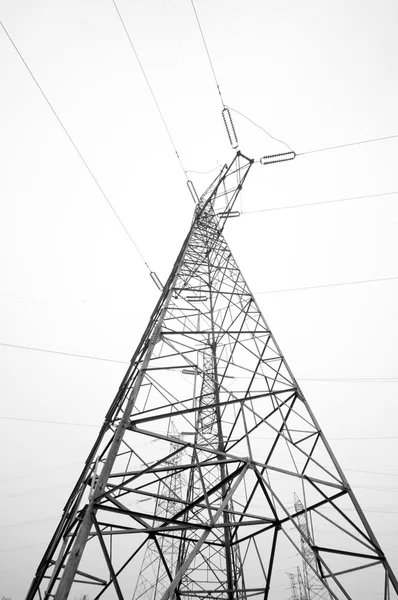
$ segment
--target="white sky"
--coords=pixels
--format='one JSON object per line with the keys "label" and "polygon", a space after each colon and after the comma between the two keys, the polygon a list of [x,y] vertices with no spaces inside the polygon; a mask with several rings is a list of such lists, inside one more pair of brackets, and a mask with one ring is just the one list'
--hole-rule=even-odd
{"label": "white sky", "polygon": [[[121,360],[130,359],[159,293],[141,260],[39,92],[5,34],[0,29],[0,162],[1,342]],[[290,144],[296,152],[398,134],[398,57],[397,46],[398,4],[393,0],[312,0],[271,2],[267,0],[196,0],[196,4],[225,101]],[[113,6],[111,0],[0,0],[0,18],[152,269],[165,281],[189,225],[193,206],[184,177]],[[394,568],[398,571],[398,489],[397,382],[310,382],[308,378],[397,378],[398,280],[258,296],[259,304],[347,474]],[[123,375],[124,365],[0,347],[1,377],[0,445],[2,490],[0,500],[0,595],[22,599],[96,433],[96,428],[4,420],[8,417],[99,425]],[[398,194],[311,207],[247,214],[228,223],[225,235],[253,292],[397,276]],[[220,116],[221,105],[189,0],[119,0],[118,4],[186,168],[205,172],[233,157]],[[243,211],[398,191],[398,138],[300,157],[290,163],[252,169],[243,193]],[[237,115],[234,120],[243,152],[255,158],[285,149]],[[191,175],[200,192],[214,175]]]}

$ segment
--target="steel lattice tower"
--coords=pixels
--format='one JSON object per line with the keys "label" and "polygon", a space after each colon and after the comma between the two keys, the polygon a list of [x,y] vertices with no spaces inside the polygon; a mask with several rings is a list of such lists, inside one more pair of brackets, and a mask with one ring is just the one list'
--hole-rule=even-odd
{"label": "steel lattice tower", "polygon": [[[376,599],[385,600],[398,593],[398,583],[383,552],[303,394],[275,340],[223,236],[224,227],[253,162],[239,152],[197,201],[192,225],[86,463],[66,505],[61,520],[37,570],[26,600],[65,600],[89,591],[91,599],[132,600],[143,559],[149,554],[156,563],[162,585],[150,580],[151,600],[245,600],[249,598],[281,599],[281,591],[273,585],[293,548],[306,560],[302,539],[310,547],[318,568],[310,561],[307,567],[335,599],[362,598],[359,590],[374,587]],[[301,529],[298,520],[305,513],[317,535],[311,538]],[[298,489],[303,499],[304,507],[291,506],[291,498]]]}
{"label": "steel lattice tower", "polygon": [[[173,539],[164,536],[159,543],[159,549],[155,539],[148,542],[133,596],[135,600],[149,600],[163,594],[167,588],[169,579],[163,561],[159,560],[159,550],[164,557],[170,571],[175,572],[178,562],[178,548]],[[180,442],[183,438],[171,420],[169,430],[169,436],[174,440],[170,442],[169,449],[170,457],[165,460],[164,464],[170,467],[164,480],[159,482],[155,511],[156,515],[165,519],[172,517],[176,510],[180,510],[184,506],[181,502],[183,491],[183,473],[176,468],[182,461],[183,455],[180,451]]]}
{"label": "steel lattice tower", "polygon": [[294,573],[287,573],[288,579],[289,577],[290,583],[291,595],[290,600],[304,600],[300,589],[299,588],[299,584],[297,575]]}
{"label": "steel lattice tower", "polygon": [[301,532],[302,572],[297,566],[297,575],[288,572],[288,576],[291,582],[292,596],[293,600],[297,594],[296,585],[299,585],[300,596],[300,600],[330,600],[331,596],[322,582],[320,575],[320,571],[315,553],[312,549],[314,545],[313,535],[310,530],[311,528],[308,522],[309,517],[306,510],[299,497],[295,493],[295,498],[294,505],[298,523]]}

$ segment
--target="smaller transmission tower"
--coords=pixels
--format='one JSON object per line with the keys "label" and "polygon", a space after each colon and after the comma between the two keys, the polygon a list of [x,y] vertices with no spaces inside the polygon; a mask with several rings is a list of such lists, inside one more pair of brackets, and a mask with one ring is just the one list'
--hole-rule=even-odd
{"label": "smaller transmission tower", "polygon": [[287,573],[287,575],[290,581],[290,585],[291,593],[290,600],[301,600],[298,589],[298,583],[296,574],[292,573]]}
{"label": "smaller transmission tower", "polygon": [[[178,548],[172,537],[163,536],[159,543],[154,539],[149,542],[146,549],[132,600],[151,600],[162,596],[169,583],[169,574],[167,570],[174,575],[177,569],[178,561]],[[181,448],[181,442],[183,435],[178,432],[175,424],[171,421],[168,433],[168,437],[176,439],[170,442],[169,455],[162,465],[168,468],[164,476],[160,477],[155,514],[166,521],[182,508],[181,500],[183,491],[184,480],[183,473],[177,468],[181,463],[184,452]],[[164,560],[159,559],[161,555]]]}
{"label": "smaller transmission tower", "polygon": [[293,573],[287,573],[290,580],[291,588],[291,600],[332,600],[328,591],[322,583],[319,567],[315,554],[310,543],[313,539],[310,529],[307,512],[299,497],[295,494],[294,504],[301,537],[302,570],[297,566],[297,575]]}
{"label": "smaller transmission tower", "polygon": [[308,600],[309,598],[306,588],[305,589],[302,573],[299,566],[297,569],[297,573],[287,573],[288,578],[289,576],[291,593],[290,600]]}

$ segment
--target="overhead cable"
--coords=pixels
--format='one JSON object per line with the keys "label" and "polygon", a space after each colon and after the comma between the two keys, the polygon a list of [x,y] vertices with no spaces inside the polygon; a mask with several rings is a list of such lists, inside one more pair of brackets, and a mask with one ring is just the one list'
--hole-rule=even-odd
{"label": "overhead cable", "polygon": [[48,543],[48,540],[43,541],[38,543],[25,545],[9,547],[0,549],[0,552],[8,552],[22,549],[35,547],[45,545],[49,544]]}
{"label": "overhead cable", "polygon": [[241,112],[233,108],[229,105],[228,104],[227,108],[246,119],[247,120],[255,126],[264,132],[267,136],[271,138],[275,141],[284,145],[288,148],[290,152],[293,152],[292,148],[286,142],[282,140],[277,138],[271,134],[265,129],[261,126],[256,123],[251,119]]}
{"label": "overhead cable", "polygon": [[222,105],[222,117],[224,125],[225,126],[230,144],[235,151],[239,148],[239,143],[229,107],[225,104],[212,60],[209,50],[195,5],[194,0],[191,0],[192,7],[194,12],[197,23],[205,49],[211,69],[217,89]]}
{"label": "overhead cable", "polygon": [[56,517],[48,517],[43,519],[27,521],[18,523],[1,526],[0,525],[0,530],[2,531],[17,528],[23,528],[34,525],[39,524],[57,519],[60,517],[58,516],[54,516]]}
{"label": "overhead cable", "polygon": [[156,97],[147,75],[145,71],[142,63],[128,31],[126,25],[119,9],[115,0],[112,0],[113,4],[118,15],[120,21],[139,66],[153,100],[157,109],[166,131],[172,145],[177,158],[178,159],[185,176],[188,180],[187,174],[179,154],[177,148],[166,121]]}
{"label": "overhead cable", "polygon": [[8,417],[0,416],[0,420],[5,420],[22,422],[37,423],[56,425],[60,425],[80,427],[94,427],[98,428],[100,426],[91,424],[84,423],[70,422],[56,421],[50,420],[32,419],[12,417]]}
{"label": "overhead cable", "polygon": [[[78,426],[95,428],[99,428],[101,424],[88,424],[76,423],[57,421],[35,420],[22,418],[11,418],[14,420],[24,422],[32,422],[44,424],[48,424],[53,425],[53,424],[69,426]],[[343,441],[362,440],[394,440],[398,439],[398,436],[382,435],[384,436],[360,436],[338,437],[332,437],[328,439],[335,441],[341,440]],[[271,440],[275,438],[270,437],[256,437],[252,439],[261,440]],[[24,492],[22,495],[29,493],[34,493],[42,490],[34,490],[32,491],[28,490],[28,492]],[[1,417],[0,415],[0,419],[12,419],[8,417]],[[11,497],[9,495],[4,497],[0,497],[0,499]],[[48,489],[55,489],[53,488],[44,488],[44,492]],[[384,473],[382,474],[388,475],[388,473]],[[347,469],[353,471],[353,469]],[[61,485],[56,487],[62,487]]]}
{"label": "overhead cable", "polygon": [[0,342],[0,346],[15,348],[45,353],[62,355],[77,358],[82,358],[86,359],[103,361],[108,362],[122,364],[129,364],[129,361],[122,361],[114,359],[103,358],[95,356],[85,355],[54,350],[28,346],[23,345],[19,345]]}
{"label": "overhead cable", "polygon": [[388,382],[386,383],[398,382],[398,377],[379,377],[381,378],[374,377],[352,378],[301,378],[297,378],[301,381],[312,382],[332,382],[345,383],[349,382],[362,383],[370,383],[368,382],[377,383]]}
{"label": "overhead cable", "polygon": [[60,470],[67,468],[71,466],[81,465],[81,464],[80,460],[79,462],[69,463],[68,464],[59,466],[49,469],[42,470],[27,474],[22,474],[14,477],[1,480],[0,479],[0,483],[6,483],[17,480],[31,477],[35,477],[52,472]]}
{"label": "overhead cable", "polygon": [[204,34],[195,5],[194,0],[191,0],[192,7],[194,12],[197,23],[199,29],[209,62],[213,75],[214,79],[218,92],[223,108],[227,108],[224,102],[219,83],[216,74],[209,50],[206,41]]}
{"label": "overhead cable", "polygon": [[242,211],[243,216],[244,215],[265,212],[284,210],[315,206],[351,201],[361,199],[368,199],[378,197],[393,195],[398,193],[398,191],[391,191],[393,192],[388,192],[373,194],[351,197],[335,199],[317,202],[307,203],[294,205],[290,205],[278,207],[273,207],[262,209],[247,211]]}
{"label": "overhead cable", "polygon": [[280,289],[263,291],[259,292],[255,292],[255,295],[266,294],[280,293],[297,291],[315,289],[321,288],[336,287],[340,286],[361,284],[378,282],[396,280],[398,279],[398,276],[393,276],[391,277],[379,278],[363,280],[355,281],[342,282],[327,284],[316,285],[301,287]]}
{"label": "overhead cable", "polygon": [[392,135],[383,137],[375,138],[359,141],[333,146],[326,147],[297,153],[297,156],[300,156],[310,154],[327,151],[342,148],[364,144],[398,138],[398,134],[394,134]]}
{"label": "overhead cable", "polygon": [[0,496],[0,500],[13,498],[18,497],[20,497],[34,494],[62,488],[69,487],[69,484],[63,484],[61,485],[53,486],[46,488],[42,488],[29,490],[24,492],[2,496]]}
{"label": "overhead cable", "polygon": [[[8,347],[51,354],[64,355],[69,357],[80,358],[126,365],[131,364],[127,361],[125,361],[94,356],[58,351],[35,347],[4,343],[0,341],[0,346]],[[375,382],[373,383],[387,382],[391,383],[398,382],[398,377],[384,377],[372,378],[368,377],[364,378],[306,378],[298,377],[298,381],[317,382]],[[0,417],[0,419],[19,420],[12,417]],[[61,423],[55,422],[58,424],[67,424],[74,425],[76,423]],[[92,426],[86,424],[78,423],[76,425],[87,426]],[[237,379],[246,379],[246,377],[237,377]],[[30,421],[35,421],[32,419],[27,419]]]}
{"label": "overhead cable", "polygon": [[186,172],[189,173],[193,173],[203,175],[211,173],[215,171],[216,170],[220,170],[221,172],[222,167],[221,165],[217,165],[217,166],[210,170],[206,171],[187,170]]}
{"label": "overhead cable", "polygon": [[12,38],[2,22],[0,21],[1,26],[18,55],[47,104],[72,145],[74,149],[95,183],[100,192],[106,201],[125,232],[147,268],[151,273],[151,270],[142,253],[126,227],[94,174],[66,128],[60,118],[43,89],[34,75]]}

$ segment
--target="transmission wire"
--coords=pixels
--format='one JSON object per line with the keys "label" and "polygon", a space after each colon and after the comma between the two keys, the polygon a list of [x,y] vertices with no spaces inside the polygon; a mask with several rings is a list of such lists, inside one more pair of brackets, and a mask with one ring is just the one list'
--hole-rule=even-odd
{"label": "transmission wire", "polygon": [[161,109],[154,92],[152,87],[147,76],[142,63],[128,31],[122,16],[116,3],[116,0],[112,0],[112,2],[118,15],[119,19],[127,37],[131,48],[134,54],[144,78],[153,100],[157,109],[166,131],[172,145],[177,158],[180,164],[186,178],[188,181],[188,176],[181,159],[167,123]]}
{"label": "transmission wire", "polygon": [[204,34],[194,2],[194,0],[191,0],[192,7],[194,12],[197,23],[199,29],[209,62],[213,75],[218,92],[223,108],[227,107],[226,106],[223,99],[220,86],[218,81],[214,67],[208,47],[205,38]]}
{"label": "transmission wire", "polygon": [[22,528],[37,524],[39,524],[50,521],[55,520],[59,518],[59,516],[54,516],[56,517],[49,517],[41,519],[22,522],[8,525],[0,526],[0,531],[2,531],[17,528]]}
{"label": "transmission wire", "polygon": [[271,134],[264,128],[256,123],[251,119],[241,112],[233,108],[229,105],[225,106],[230,110],[238,114],[247,120],[255,126],[261,130],[274,140],[279,143],[281,143],[284,145],[288,148],[290,152],[293,152],[292,148],[286,142],[282,140],[277,138]]}
{"label": "transmission wire", "polygon": [[[0,416],[0,420],[9,420],[9,419],[21,422],[32,422],[44,424],[53,424],[71,426],[78,426],[95,428],[100,429],[100,424],[75,423],[59,421],[35,420],[32,419],[4,417]],[[385,435],[381,436],[348,436],[330,437],[329,439],[334,441],[341,440],[345,441],[358,440],[394,440],[398,439],[398,436],[390,435]],[[272,440],[275,438],[269,437],[254,437],[255,440]],[[29,493],[36,493],[36,489],[23,492],[21,495],[25,495]],[[392,474],[378,472],[377,474],[392,475]],[[344,470],[357,471],[356,469],[346,469]],[[54,488],[44,488],[44,490],[51,489],[56,489]],[[363,472],[371,473],[370,471],[358,471]],[[54,470],[56,469],[51,469],[47,472]],[[55,486],[59,488],[64,486]],[[1,499],[6,497],[0,497]],[[31,476],[29,475],[25,477]]]}
{"label": "transmission wire", "polygon": [[[76,358],[80,358],[99,361],[103,361],[112,363],[129,365],[131,362],[101,357],[59,351],[29,346],[12,344],[0,342],[0,346],[39,352],[58,355],[62,355]],[[301,381],[322,382],[364,382],[368,383],[373,382],[377,383],[384,382],[391,383],[398,382],[398,377],[350,378],[312,378],[298,377],[297,379]],[[42,421],[34,419],[22,419],[22,420],[53,423],[58,424],[63,424],[85,426],[93,426],[89,424],[77,423],[69,423],[50,421]],[[0,419],[21,420],[13,417],[0,417]],[[239,377],[239,379],[250,379],[249,375],[248,377]]]}
{"label": "transmission wire", "polygon": [[3,23],[0,21],[1,26],[25,67],[33,80],[50,109],[61,127],[78,155],[84,165],[91,176],[97,187],[106,201],[136,250],[147,268],[151,273],[151,270],[142,253],[126,227],[97,179],[63,123],[44,91],[25,60]]}
{"label": "transmission wire", "polygon": [[398,191],[391,191],[393,192],[388,192],[373,194],[351,197],[328,200],[324,201],[292,205],[277,207],[273,207],[262,209],[247,211],[243,211],[241,214],[245,215],[250,214],[273,211],[284,210],[299,208],[304,207],[324,205],[328,204],[335,203],[350,201],[361,199],[368,199],[378,197],[393,195],[398,193]]}
{"label": "transmission wire", "polygon": [[0,416],[0,420],[6,420],[22,422],[37,423],[56,425],[62,425],[80,427],[93,427],[98,428],[101,426],[92,424],[84,423],[72,422],[56,421],[52,420],[32,419],[25,418],[11,417]]}
{"label": "transmission wire", "polygon": [[391,139],[398,138],[398,134],[393,134],[393,135],[365,140],[348,143],[339,145],[326,147],[307,151],[298,153],[296,153],[296,156],[300,156],[310,154],[327,151],[352,146],[364,144]]}
{"label": "transmission wire", "polygon": [[207,55],[214,79],[223,108],[234,112],[240,115],[265,133],[275,141],[284,145],[288,148],[290,152],[293,152],[292,148],[285,142],[275,137],[262,127],[256,123],[244,114],[228,105],[224,101],[221,90],[219,82],[216,74],[214,66],[206,40],[204,34],[197,11],[195,5],[194,0],[191,0],[192,7],[194,12],[197,23]]}
{"label": "transmission wire", "polygon": [[109,362],[121,364],[130,364],[129,361],[124,361],[113,359],[103,358],[95,356],[86,355],[67,352],[53,350],[35,347],[0,342],[0,346],[8,347],[26,350],[30,350],[44,353],[68,356],[70,357],[79,358]]}
{"label": "transmission wire", "polygon": [[259,292],[255,292],[254,295],[267,294],[279,293],[306,290],[322,288],[335,287],[349,285],[361,284],[377,282],[396,280],[398,279],[398,276],[394,276],[390,277],[362,280],[356,281],[340,282],[336,283],[315,285],[302,287],[292,288],[286,288],[282,289],[270,290]]}
{"label": "transmission wire", "polygon": [[222,168],[222,166],[221,165],[217,165],[216,167],[207,171],[198,171],[190,169],[185,172],[188,173],[193,173],[202,175],[211,173],[215,171],[216,170],[221,170]]}

